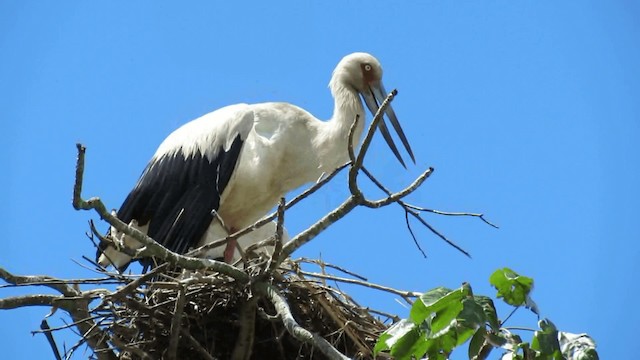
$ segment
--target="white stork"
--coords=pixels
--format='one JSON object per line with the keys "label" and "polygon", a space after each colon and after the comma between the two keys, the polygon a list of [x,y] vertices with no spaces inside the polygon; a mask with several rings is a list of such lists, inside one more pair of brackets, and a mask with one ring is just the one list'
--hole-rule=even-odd
{"label": "white stork", "polygon": [[[348,161],[348,133],[356,117],[363,119],[365,114],[360,95],[373,115],[387,95],[382,83],[382,67],[376,58],[366,53],[353,53],[343,58],[334,70],[329,86],[335,101],[333,115],[329,121],[320,121],[303,109],[287,103],[238,104],[224,107],[187,123],[170,134],[161,144],[117,213],[118,218],[127,223],[132,223],[168,249],[185,254],[189,249],[224,237],[253,223],[269,212],[284,194],[305,184],[316,180]],[[99,264],[125,268],[132,259],[128,256],[119,252],[110,243],[101,243],[97,255]],[[413,153],[392,108],[388,106],[386,115],[411,158],[415,162]],[[379,128],[385,140],[399,161],[405,165],[384,122],[381,120]],[[224,260],[229,263],[233,258],[237,243],[230,240],[224,251]],[[354,135],[359,144],[364,127],[363,120],[356,123]],[[129,248],[140,248],[140,243],[125,237],[124,242]],[[245,244],[259,241],[261,236],[245,237]],[[265,234],[273,225],[263,227]]]}

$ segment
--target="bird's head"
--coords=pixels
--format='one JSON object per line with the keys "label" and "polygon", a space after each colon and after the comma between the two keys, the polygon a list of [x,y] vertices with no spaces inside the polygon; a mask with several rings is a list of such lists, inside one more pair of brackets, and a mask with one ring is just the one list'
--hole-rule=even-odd
{"label": "bird's head", "polygon": [[[383,85],[382,80],[383,71],[380,62],[373,56],[367,53],[357,52],[345,56],[338,64],[335,69],[330,83],[330,87],[335,94],[336,88],[342,86],[353,89],[361,96],[372,115],[375,115],[381,104],[388,95]],[[415,159],[413,153],[406,137],[399,123],[396,115],[392,107],[388,106],[385,112],[386,118],[379,122],[379,129],[388,145],[402,165],[406,166],[385,124],[385,120],[388,119],[414,163]]]}

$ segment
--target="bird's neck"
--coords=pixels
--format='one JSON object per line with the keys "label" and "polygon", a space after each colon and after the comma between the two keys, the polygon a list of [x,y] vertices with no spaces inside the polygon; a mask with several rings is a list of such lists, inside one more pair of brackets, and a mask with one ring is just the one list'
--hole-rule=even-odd
{"label": "bird's neck", "polygon": [[340,85],[332,87],[332,92],[335,100],[333,115],[329,122],[335,136],[346,141],[348,137],[349,131],[357,117],[358,121],[354,129],[354,147],[358,147],[364,126],[365,115],[362,102],[356,91],[352,88]]}
{"label": "bird's neck", "polygon": [[316,140],[316,151],[320,163],[319,168],[322,172],[329,173],[341,165],[349,161],[348,150],[348,144],[349,132],[357,116],[358,120],[354,128],[353,141],[354,153],[359,149],[360,140],[364,126],[364,109],[361,101],[356,91],[347,87],[334,85],[331,88],[335,101],[334,110],[332,118],[323,124],[323,130],[321,134]]}

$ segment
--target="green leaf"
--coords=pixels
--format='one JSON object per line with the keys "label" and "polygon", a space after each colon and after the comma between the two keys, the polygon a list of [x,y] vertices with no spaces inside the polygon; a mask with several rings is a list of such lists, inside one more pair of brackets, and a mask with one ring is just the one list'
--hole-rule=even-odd
{"label": "green leaf", "polygon": [[466,287],[462,287],[455,290],[443,288],[437,288],[429,291],[423,294],[415,301],[410,313],[410,318],[418,325],[429,318],[431,332],[436,333],[449,326],[452,321],[462,309],[462,300],[469,295],[470,289]]}
{"label": "green leaf", "polygon": [[475,333],[471,339],[468,350],[468,357],[472,360],[476,359],[482,350],[487,332],[485,327],[480,327]]}
{"label": "green leaf", "polygon": [[528,277],[519,275],[509,268],[504,268],[494,272],[490,277],[490,282],[497,290],[497,297],[502,298],[507,303],[514,306],[520,306],[527,305],[528,296],[533,287],[533,279]]}
{"label": "green leaf", "polygon": [[447,288],[442,287],[438,287],[426,292],[420,296],[420,298],[415,301],[410,312],[410,319],[416,324],[421,324],[435,310],[431,309],[431,306],[440,300],[448,294],[452,292],[452,290]]}
{"label": "green leaf", "polygon": [[536,350],[545,358],[556,360],[562,360],[562,356],[560,351],[560,347],[558,341],[558,332],[554,324],[548,320],[544,319],[539,322],[539,326],[543,331],[535,331],[531,344],[531,349]]}
{"label": "green leaf", "polygon": [[567,360],[598,360],[599,358],[594,340],[586,334],[575,334],[564,332],[558,332],[558,339],[562,354]]}
{"label": "green leaf", "polygon": [[409,360],[414,358],[422,358],[426,351],[428,344],[419,328],[413,324],[414,325],[412,329],[401,337],[397,339],[397,341],[391,348],[390,354],[397,360]]}
{"label": "green leaf", "polygon": [[494,303],[492,299],[486,296],[474,296],[474,300],[481,306],[485,315],[487,322],[491,328],[494,332],[498,332],[500,327],[500,323],[497,316],[497,312]]}
{"label": "green leaf", "polygon": [[399,340],[405,336],[410,332],[417,327],[414,323],[406,319],[403,319],[389,327],[379,338],[374,348],[374,355],[378,354],[380,351],[389,350],[393,348]]}
{"label": "green leaf", "polygon": [[458,339],[456,331],[449,331],[437,337],[433,338],[427,340],[427,344],[426,353],[429,360],[434,359],[447,359],[448,355],[454,348],[458,344]]}
{"label": "green leaf", "polygon": [[479,327],[484,327],[485,323],[487,322],[487,318],[484,311],[483,306],[477,302],[475,298],[466,298],[462,300],[463,309],[459,313],[457,317],[458,325],[473,330],[473,333]]}

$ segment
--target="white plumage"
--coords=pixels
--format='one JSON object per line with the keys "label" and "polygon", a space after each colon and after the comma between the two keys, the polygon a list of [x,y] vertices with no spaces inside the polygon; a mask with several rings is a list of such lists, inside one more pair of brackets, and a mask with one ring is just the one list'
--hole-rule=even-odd
{"label": "white plumage", "polygon": [[[119,210],[118,217],[128,223],[132,221],[150,236],[171,250],[182,254],[194,247],[213,241],[246,227],[265,215],[284,194],[306,183],[317,180],[323,173],[328,173],[348,161],[348,132],[357,115],[362,120],[365,115],[361,95],[372,114],[376,112],[379,105],[387,95],[381,82],[382,68],[374,57],[365,53],[354,53],[343,58],[334,71],[329,85],[335,100],[333,116],[329,121],[320,121],[303,109],[287,103],[238,104],[225,107],[203,116],[184,125],[168,136],[159,147],[136,185]],[[111,264],[119,268],[125,267],[132,259],[118,252],[110,244],[102,243],[98,252],[98,262],[103,265]],[[411,149],[391,107],[385,113],[413,161]],[[380,121],[380,130],[399,161],[404,164],[384,122]],[[259,241],[268,236],[255,234],[240,240],[242,245]],[[230,243],[224,252],[225,261],[232,261],[236,243]],[[355,138],[359,144],[365,121],[359,121],[355,128]],[[127,245],[135,248],[139,246],[134,240],[125,238]],[[213,214],[214,210],[223,221],[225,228],[221,227]],[[272,225],[261,228],[264,233]]]}

